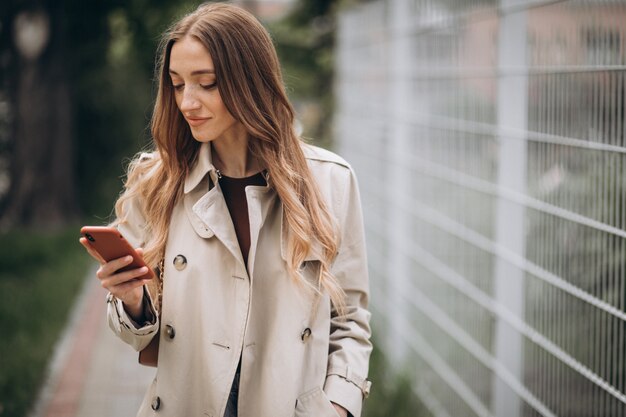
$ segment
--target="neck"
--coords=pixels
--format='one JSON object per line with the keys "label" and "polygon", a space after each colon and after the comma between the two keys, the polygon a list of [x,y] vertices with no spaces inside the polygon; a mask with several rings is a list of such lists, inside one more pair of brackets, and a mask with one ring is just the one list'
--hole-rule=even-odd
{"label": "neck", "polygon": [[228,138],[226,137],[211,142],[213,164],[223,175],[234,178],[242,178],[251,176],[262,170],[259,161],[250,152],[248,146],[248,138],[246,134]]}

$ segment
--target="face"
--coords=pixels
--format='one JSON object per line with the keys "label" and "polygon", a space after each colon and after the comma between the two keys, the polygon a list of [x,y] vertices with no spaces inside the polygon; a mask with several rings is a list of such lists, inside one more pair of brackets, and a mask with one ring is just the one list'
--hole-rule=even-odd
{"label": "face", "polygon": [[170,55],[169,72],[177,105],[190,127],[193,137],[200,142],[208,142],[225,138],[235,139],[240,135],[244,134],[242,125],[233,118],[222,101],[218,88],[212,59],[205,47],[199,41],[192,37],[186,37],[173,43]]}

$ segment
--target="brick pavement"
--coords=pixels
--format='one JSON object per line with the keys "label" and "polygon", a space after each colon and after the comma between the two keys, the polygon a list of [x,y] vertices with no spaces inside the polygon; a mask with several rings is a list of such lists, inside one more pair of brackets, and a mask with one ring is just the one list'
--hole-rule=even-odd
{"label": "brick pavement", "polygon": [[155,374],[155,369],[141,366],[137,363],[137,353],[112,334],[106,322],[106,291],[100,287],[92,269],[88,275],[85,286],[75,306],[66,330],[59,344],[50,368],[49,376],[42,390],[32,417],[99,417],[103,416],[130,417],[135,416],[146,389]]}

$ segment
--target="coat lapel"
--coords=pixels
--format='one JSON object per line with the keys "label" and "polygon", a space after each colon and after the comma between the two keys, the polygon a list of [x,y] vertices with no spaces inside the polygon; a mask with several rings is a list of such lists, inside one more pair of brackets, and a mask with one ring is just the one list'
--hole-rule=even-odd
{"label": "coat lapel", "polygon": [[211,231],[226,247],[237,260],[243,265],[244,263],[237,239],[235,229],[218,182],[216,186],[199,199],[192,207],[193,214],[204,224],[205,228]]}
{"label": "coat lapel", "polygon": [[[214,167],[211,162],[211,151],[210,144],[204,142],[201,146],[196,164],[189,174],[184,185],[184,203],[185,211],[196,233],[203,238],[209,238],[216,236],[243,265],[243,260],[232,221],[221,190]],[[248,204],[251,239],[251,245],[249,257],[250,275],[253,269],[255,255],[260,231],[271,209],[277,210],[281,220],[280,247],[282,260],[288,261],[288,244],[290,232],[283,214],[283,206],[278,202],[276,192],[270,187],[249,186],[246,195]],[[323,254],[321,245],[316,239],[312,239],[311,248],[304,261],[321,260]],[[204,186],[207,175],[211,177],[214,187],[207,193],[208,185]]]}
{"label": "coat lapel", "polygon": [[254,266],[260,232],[267,218],[272,210],[277,210],[276,206],[280,206],[277,200],[275,191],[271,188],[267,186],[248,186],[246,190],[250,227],[250,234],[251,244],[248,259],[249,271],[249,275],[253,277]]}
{"label": "coat lapel", "polygon": [[[219,184],[215,168],[211,161],[211,148],[210,143],[204,143],[200,146],[198,157],[194,166],[185,180],[183,201],[186,214],[195,232],[202,238],[209,238],[216,236],[240,263],[244,266],[242,254],[238,244],[235,230]],[[214,185],[208,192],[209,177]]]}

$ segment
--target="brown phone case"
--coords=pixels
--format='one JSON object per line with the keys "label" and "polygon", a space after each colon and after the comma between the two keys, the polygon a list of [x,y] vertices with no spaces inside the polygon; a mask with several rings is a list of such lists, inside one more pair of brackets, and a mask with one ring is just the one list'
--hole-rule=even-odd
{"label": "brown phone case", "polygon": [[[100,255],[106,262],[129,255],[133,256],[133,261],[128,265],[118,270],[120,272],[142,267],[146,265],[130,244],[116,228],[101,226],[85,226],[81,228],[81,234],[87,239],[90,244]],[[146,279],[153,278],[154,275],[150,269],[146,274],[135,279]]]}

